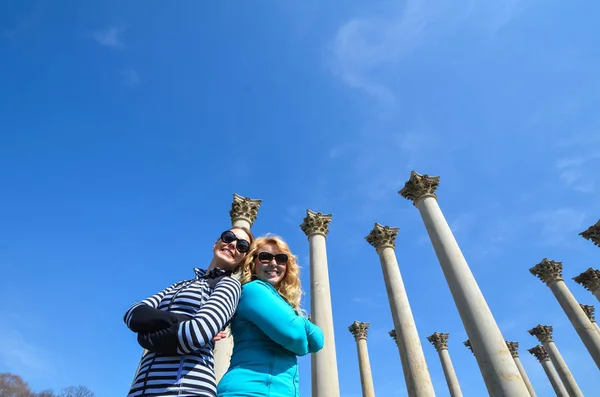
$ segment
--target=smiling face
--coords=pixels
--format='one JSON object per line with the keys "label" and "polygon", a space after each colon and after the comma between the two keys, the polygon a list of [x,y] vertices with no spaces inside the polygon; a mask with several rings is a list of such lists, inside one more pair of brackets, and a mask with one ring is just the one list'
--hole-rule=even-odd
{"label": "smiling face", "polygon": [[230,230],[237,239],[229,242],[222,241],[224,239],[219,238],[213,247],[213,254],[214,256],[213,261],[216,266],[224,270],[234,270],[246,256],[246,252],[240,252],[238,246],[239,240],[244,240],[248,242],[252,241],[249,235],[244,230],[233,228]]}
{"label": "smiling face", "polygon": [[[274,244],[267,243],[259,247],[257,251],[257,255],[254,259],[255,274],[257,278],[274,286],[276,286],[285,276],[287,268],[287,263],[281,263],[282,257],[279,257],[280,263],[275,256],[284,253]],[[261,253],[267,253],[266,254],[261,255]]]}

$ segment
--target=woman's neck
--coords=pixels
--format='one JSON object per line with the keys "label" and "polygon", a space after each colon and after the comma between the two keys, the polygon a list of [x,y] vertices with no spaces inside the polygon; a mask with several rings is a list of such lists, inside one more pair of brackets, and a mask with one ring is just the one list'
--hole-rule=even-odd
{"label": "woman's neck", "polygon": [[207,273],[215,268],[220,268],[219,264],[217,263],[219,262],[214,259],[213,259],[210,264],[207,270]]}

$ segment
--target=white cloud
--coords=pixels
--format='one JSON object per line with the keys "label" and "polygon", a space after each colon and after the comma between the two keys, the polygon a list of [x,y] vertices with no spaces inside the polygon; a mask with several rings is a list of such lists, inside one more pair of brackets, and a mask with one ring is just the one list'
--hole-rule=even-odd
{"label": "white cloud", "polygon": [[585,193],[590,193],[594,192],[595,186],[595,180],[596,174],[593,170],[597,169],[597,165],[589,164],[593,163],[600,158],[600,152],[594,152],[586,155],[580,155],[572,157],[567,157],[559,159],[556,163],[556,167],[559,173],[559,179],[565,183],[565,185],[577,191]]}
{"label": "white cloud", "polygon": [[99,45],[111,48],[123,48],[124,44],[122,40],[122,33],[127,29],[124,27],[113,26],[105,29],[101,29],[96,31],[91,34],[91,38],[96,41]]}
{"label": "white cloud", "polygon": [[10,40],[13,40],[24,34],[24,33],[33,29],[37,26],[42,18],[44,12],[48,2],[39,0],[34,3],[31,11],[21,17],[12,28],[4,30],[2,33],[3,37]]}
{"label": "white cloud", "polygon": [[10,321],[6,321],[6,325],[0,329],[0,362],[4,367],[27,378],[49,376],[53,373],[52,367],[46,351],[28,340],[28,339],[22,332],[15,328],[9,327]]}
{"label": "white cloud", "polygon": [[139,74],[135,69],[131,68],[127,69],[125,69],[120,71],[120,73],[124,79],[125,84],[128,86],[134,86],[138,85],[141,81]]}
{"label": "white cloud", "polygon": [[564,243],[567,239],[571,238],[582,229],[584,220],[586,216],[585,212],[566,207],[553,210],[545,210],[539,211],[531,215],[530,221],[539,226],[539,231],[540,243],[543,245],[551,245]]}
{"label": "white cloud", "polygon": [[385,105],[392,106],[398,102],[391,84],[381,77],[386,75],[386,68],[392,66],[397,73],[398,63],[418,49],[454,33],[467,22],[485,32],[492,38],[515,17],[523,0],[512,0],[480,3],[473,0],[456,1],[448,0],[407,0],[403,2],[393,2],[391,7],[374,16],[350,19],[339,28],[330,49],[332,71],[345,83],[364,92]]}

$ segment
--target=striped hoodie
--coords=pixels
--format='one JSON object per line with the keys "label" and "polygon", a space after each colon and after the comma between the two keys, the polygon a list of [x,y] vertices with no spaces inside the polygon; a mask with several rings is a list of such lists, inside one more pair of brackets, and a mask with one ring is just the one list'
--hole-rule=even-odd
{"label": "striped hoodie", "polygon": [[157,396],[197,396],[216,397],[216,382],[214,372],[213,350],[214,344],[213,339],[218,332],[226,327],[235,312],[241,291],[241,284],[227,272],[217,268],[208,272],[195,268],[195,279],[178,282],[149,298],[133,305],[125,314],[124,321],[131,330],[138,333],[138,343],[148,351],[142,358],[128,397]]}

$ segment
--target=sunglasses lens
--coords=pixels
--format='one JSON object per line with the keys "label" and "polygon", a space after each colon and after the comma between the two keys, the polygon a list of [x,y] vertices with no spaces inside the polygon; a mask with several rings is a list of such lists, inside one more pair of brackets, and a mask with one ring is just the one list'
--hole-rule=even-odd
{"label": "sunglasses lens", "polygon": [[275,259],[277,264],[282,265],[287,264],[288,260],[288,256],[285,254],[278,254],[274,255],[270,253],[266,252],[260,252],[258,256],[259,261],[264,263],[268,263],[272,261],[274,257]]}
{"label": "sunglasses lens", "polygon": [[236,249],[241,253],[246,253],[249,251],[250,247],[250,243],[247,241],[242,239],[238,239],[235,234],[231,231],[230,230],[222,233],[220,238],[224,243],[228,244],[237,241],[236,245]]}
{"label": "sunglasses lens", "polygon": [[260,252],[258,256],[259,261],[262,262],[268,263],[269,262],[273,259],[273,255],[271,253],[265,252]]}
{"label": "sunglasses lens", "polygon": [[244,240],[238,240],[236,245],[237,249],[240,253],[246,253],[248,252],[250,247],[250,243],[248,241]]}
{"label": "sunglasses lens", "polygon": [[224,232],[223,232],[220,238],[225,243],[230,243],[236,240],[236,238],[235,234],[231,231],[226,231]]}

